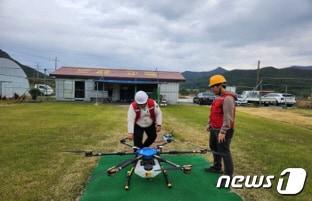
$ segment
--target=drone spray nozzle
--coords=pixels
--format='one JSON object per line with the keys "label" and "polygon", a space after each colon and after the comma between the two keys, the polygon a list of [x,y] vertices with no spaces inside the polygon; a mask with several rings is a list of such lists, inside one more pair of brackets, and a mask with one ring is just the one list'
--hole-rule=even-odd
{"label": "drone spray nozzle", "polygon": [[192,169],[192,165],[183,165],[182,167],[183,173],[188,174],[190,174]]}
{"label": "drone spray nozzle", "polygon": [[85,157],[89,157],[93,156],[93,152],[91,151],[86,151],[85,153]]}
{"label": "drone spray nozzle", "polygon": [[107,174],[110,176],[112,176],[118,172],[118,169],[114,166],[108,169],[107,170]]}

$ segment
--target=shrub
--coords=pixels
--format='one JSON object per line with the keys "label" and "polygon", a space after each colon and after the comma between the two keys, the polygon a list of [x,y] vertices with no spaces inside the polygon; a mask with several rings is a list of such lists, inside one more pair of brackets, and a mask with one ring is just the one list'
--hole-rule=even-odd
{"label": "shrub", "polygon": [[40,90],[36,88],[33,88],[29,90],[29,94],[31,95],[32,99],[32,100],[36,100],[39,95],[40,97]]}
{"label": "shrub", "polygon": [[16,93],[14,93],[14,100],[18,100],[19,99],[19,95]]}

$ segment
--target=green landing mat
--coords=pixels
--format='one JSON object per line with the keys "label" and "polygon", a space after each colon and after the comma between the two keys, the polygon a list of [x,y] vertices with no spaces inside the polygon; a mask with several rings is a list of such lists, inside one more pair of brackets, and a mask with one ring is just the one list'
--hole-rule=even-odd
{"label": "green landing mat", "polygon": [[106,173],[106,169],[130,157],[128,156],[106,156],[101,158],[98,165],[94,170],[88,182],[81,198],[81,201],[161,201],[240,201],[244,200],[236,194],[226,189],[219,189],[215,187],[218,177],[216,174],[204,172],[203,168],[209,166],[209,162],[201,156],[195,155],[185,155],[167,156],[163,155],[162,157],[180,165],[187,164],[193,165],[192,173],[188,175],[185,174],[180,171],[168,171],[169,179],[172,184],[172,188],[170,190],[166,185],[163,175],[161,174],[149,180],[145,179],[133,174],[130,185],[130,189],[128,191],[124,190],[124,187],[126,179],[127,168],[113,176],[108,176]]}

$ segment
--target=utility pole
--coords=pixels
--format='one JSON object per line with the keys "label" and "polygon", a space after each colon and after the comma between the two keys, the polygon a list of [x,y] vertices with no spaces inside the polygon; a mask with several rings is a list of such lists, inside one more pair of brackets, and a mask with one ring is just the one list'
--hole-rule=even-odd
{"label": "utility pole", "polygon": [[260,60],[258,60],[257,71],[257,78],[256,85],[258,85],[260,80]]}
{"label": "utility pole", "polygon": [[39,73],[40,67],[38,63],[36,65],[37,72],[36,73],[36,80],[35,78],[33,85],[34,83],[34,85],[39,83]]}
{"label": "utility pole", "polygon": [[158,69],[157,66],[155,70],[157,74],[157,102],[159,105],[161,100],[160,99],[160,88],[159,84],[160,86],[159,80],[159,76]]}
{"label": "utility pole", "polygon": [[56,56],[54,60],[55,70],[57,69],[57,65],[58,59]]}
{"label": "utility pole", "polygon": [[47,90],[46,77],[47,70],[48,69],[44,68],[44,87],[45,85],[44,89],[44,93],[45,91],[44,96],[48,95],[47,94]]}
{"label": "utility pole", "polygon": [[97,107],[98,103],[98,84],[99,82],[98,81],[94,83],[96,83],[96,100],[95,104]]}
{"label": "utility pole", "polygon": [[39,69],[39,64],[36,64],[37,74],[36,79],[37,77],[37,81],[39,78],[39,71],[40,67]]}
{"label": "utility pole", "polygon": [[260,86],[259,97],[259,106],[261,106],[262,100],[262,93],[261,93],[263,89],[262,88],[262,81],[264,80],[261,80],[260,84],[259,82]]}

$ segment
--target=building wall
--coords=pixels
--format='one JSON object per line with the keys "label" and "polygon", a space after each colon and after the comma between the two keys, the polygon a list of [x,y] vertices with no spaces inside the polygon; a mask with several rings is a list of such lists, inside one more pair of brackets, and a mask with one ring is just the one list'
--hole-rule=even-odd
{"label": "building wall", "polygon": [[161,83],[160,85],[159,83],[160,90],[160,94],[165,96],[166,99],[169,104],[176,104],[178,99],[179,91],[179,83]]}
{"label": "building wall", "polygon": [[0,96],[13,97],[15,93],[19,95],[27,94],[30,88],[28,80],[26,74],[18,64],[11,60],[6,58],[0,58],[0,83],[1,81],[0,90]]}
{"label": "building wall", "polygon": [[118,84],[114,84],[113,87],[112,101],[119,101],[120,99],[120,85]]}
{"label": "building wall", "polygon": [[68,101],[74,100],[74,81],[76,80],[70,79],[55,79],[56,84],[54,85],[56,86],[55,91],[56,99],[59,100],[70,100]]}
{"label": "building wall", "polygon": [[[67,100],[71,101],[75,100],[75,81],[85,81],[85,97],[84,101],[91,101],[91,99],[95,99],[97,96],[99,99],[104,98],[108,98],[108,92],[106,91],[96,91],[95,83],[93,79],[81,80],[83,79],[63,79],[57,78],[55,79],[56,85],[56,89],[55,91],[57,100]],[[166,99],[169,104],[176,104],[178,99],[179,89],[179,83],[161,83],[160,85],[159,83],[160,90],[160,94],[165,96]],[[120,99],[120,85],[118,84],[114,84],[113,87],[112,101],[119,101]]]}
{"label": "building wall", "polygon": [[84,81],[85,83],[85,96],[84,101],[91,101],[91,99],[95,99],[97,96],[100,100],[101,98],[105,98],[109,97],[107,91],[102,91],[102,90],[97,92],[94,80],[92,79],[63,79],[57,78],[55,79],[56,85],[55,93],[56,95],[56,99],[59,100],[67,100],[71,101],[76,100],[75,97],[75,81]]}

